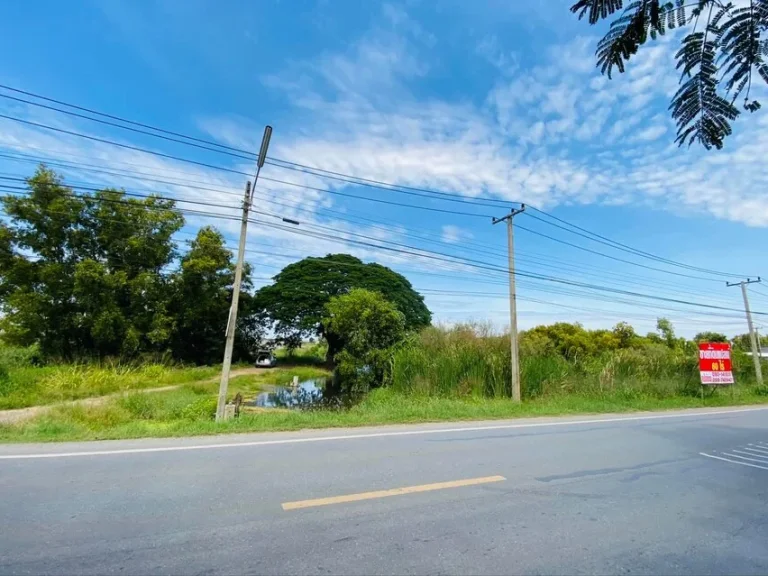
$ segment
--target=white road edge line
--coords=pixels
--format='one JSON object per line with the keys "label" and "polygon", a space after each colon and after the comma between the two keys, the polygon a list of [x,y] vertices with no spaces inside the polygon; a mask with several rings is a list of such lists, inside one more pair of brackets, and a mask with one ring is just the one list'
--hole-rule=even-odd
{"label": "white road edge line", "polygon": [[768,410],[768,406],[760,407],[687,413],[662,414],[581,420],[483,426],[385,432],[301,438],[292,438],[276,440],[261,440],[246,442],[236,442],[179,446],[170,446],[151,448],[140,448],[52,453],[14,454],[0,455],[0,460],[40,459],[114,455],[203,450],[294,444],[374,438],[457,433],[483,431],[551,427],[656,420],[704,417],[745,413]]}
{"label": "white road edge line", "polygon": [[[744,450],[749,450],[755,452],[759,452],[768,455],[768,447],[763,447],[758,445],[752,444],[748,444],[747,447],[743,447]],[[748,446],[752,446],[751,448]]]}
{"label": "white road edge line", "polygon": [[701,452],[699,454],[706,457],[715,459],[736,464],[757,468],[765,470],[768,470],[768,467],[760,466],[753,464],[732,460],[725,458]]}

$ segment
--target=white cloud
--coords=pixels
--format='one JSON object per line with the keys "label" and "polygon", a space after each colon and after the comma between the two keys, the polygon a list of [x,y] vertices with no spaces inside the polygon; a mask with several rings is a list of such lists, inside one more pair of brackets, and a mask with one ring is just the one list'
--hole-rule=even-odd
{"label": "white cloud", "polygon": [[476,53],[497,69],[504,75],[512,75],[519,69],[520,61],[519,55],[513,51],[508,51],[504,50],[497,36],[492,34],[483,37],[476,47]]}
{"label": "white cloud", "polygon": [[[400,8],[387,6],[379,22],[343,52],[321,54],[309,61],[286,65],[285,72],[262,80],[286,100],[286,115],[279,119],[270,155],[331,170],[411,186],[455,192],[467,196],[489,195],[542,207],[594,203],[662,208],[681,214],[700,213],[753,226],[768,226],[768,168],[763,160],[768,150],[768,115],[740,119],[724,151],[713,153],[675,147],[666,105],[678,82],[671,60],[677,45],[668,37],[644,47],[631,61],[626,73],[610,81],[594,70],[594,38],[579,38],[551,50],[551,58],[524,67],[490,35],[477,46],[478,54],[499,69],[495,84],[486,96],[448,99],[427,98],[421,84],[436,70],[429,52],[437,40]],[[256,208],[301,220],[303,231],[315,223],[333,228],[333,238],[311,238],[257,224],[249,228],[249,245],[261,246],[270,254],[258,255],[259,264],[281,266],[294,258],[281,253],[315,255],[343,251],[394,266],[418,266],[424,269],[466,271],[466,267],[349,243],[358,234],[422,246],[401,226],[352,223],[355,216],[331,194],[269,181],[265,178],[342,192],[347,184],[267,166],[257,189]],[[128,168],[168,182],[149,184],[125,174],[119,177],[74,169],[65,170],[70,179],[154,190],[174,196],[232,205],[213,212],[237,216],[245,176],[217,171],[0,121],[0,148],[27,153],[53,152],[54,156],[105,165],[117,171]],[[200,119],[200,126],[218,141],[253,150],[258,149],[262,128],[248,119],[226,115]],[[466,229],[433,220],[439,239],[458,251],[471,236]],[[235,239],[239,222],[190,216],[191,224],[214,223]],[[12,112],[49,123],[61,120],[16,106]],[[60,125],[92,133],[93,126],[80,122]],[[195,190],[183,180],[198,182],[216,191]],[[252,162],[228,164],[251,174]],[[257,219],[273,222],[268,216],[256,215]]]}
{"label": "white cloud", "polygon": [[[768,201],[755,192],[754,185],[746,185],[739,191],[719,187],[716,195],[732,200],[726,203],[702,202],[702,187],[728,181],[728,167],[708,161],[709,155],[697,149],[679,149],[673,145],[666,103],[677,82],[673,59],[677,39],[667,36],[643,49],[632,60],[626,73],[610,81],[593,70],[594,38],[579,38],[553,50],[551,63],[517,70],[511,78],[502,74],[482,105],[464,101],[445,101],[417,98],[410,86],[430,71],[428,64],[416,59],[419,49],[407,36],[377,29],[346,55],[322,56],[301,68],[304,82],[300,95],[288,90],[298,113],[306,119],[301,132],[283,136],[274,154],[331,170],[407,185],[457,192],[467,196],[490,195],[544,207],[566,202],[649,205],[676,211],[704,211],[716,217],[741,221],[750,225],[768,225]],[[746,167],[739,176],[750,183],[760,179],[765,169],[757,159],[765,156],[765,139],[754,124],[737,124],[730,161]],[[328,66],[348,71],[350,79],[356,69],[369,67],[371,52],[397,55],[377,58],[377,73],[387,81],[370,83],[364,69],[361,83],[335,83],[333,92],[327,93]],[[221,125],[211,133],[233,144],[254,130],[237,124],[225,135]],[[500,54],[498,40],[487,36],[478,48],[486,57]],[[615,157],[596,157],[602,151],[612,153],[618,145]],[[392,42],[389,53],[385,49],[384,38]],[[297,75],[289,69],[286,79]],[[653,180],[647,177],[653,165]]]}
{"label": "white cloud", "polygon": [[457,226],[453,225],[444,225],[442,228],[442,240],[447,243],[456,244],[460,243],[466,240],[471,240],[473,237],[472,233]]}
{"label": "white cloud", "polygon": [[634,136],[634,141],[641,142],[647,142],[651,141],[656,140],[668,132],[668,127],[665,125],[653,125],[646,128],[641,131]]}

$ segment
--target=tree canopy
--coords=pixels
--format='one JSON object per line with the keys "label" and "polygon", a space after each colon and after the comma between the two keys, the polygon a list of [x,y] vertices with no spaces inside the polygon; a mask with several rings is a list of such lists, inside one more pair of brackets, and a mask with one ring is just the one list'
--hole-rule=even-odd
{"label": "tree canopy", "polygon": [[721,333],[710,331],[706,331],[704,332],[700,332],[695,335],[693,339],[696,343],[709,342],[721,343],[725,343],[729,342],[729,341],[726,335]]}
{"label": "tree canopy", "polygon": [[285,267],[274,279],[274,283],[257,290],[253,309],[263,312],[272,324],[276,334],[283,338],[296,340],[313,335],[325,336],[329,344],[329,358],[333,357],[341,343],[327,333],[323,321],[326,305],[333,297],[345,294],[356,288],[362,288],[379,293],[403,314],[405,329],[412,330],[427,326],[431,321],[431,313],[424,303],[422,296],[416,292],[405,277],[384,266],[373,263],[366,264],[356,257],[344,254],[334,254],[321,258],[309,257]]}
{"label": "tree canopy", "polygon": [[610,78],[614,69],[623,74],[627,63],[645,44],[672,29],[689,25],[690,31],[681,39],[681,46],[676,56],[681,85],[671,102],[670,109],[678,129],[676,142],[680,145],[698,142],[706,148],[722,148],[725,138],[732,133],[731,124],[741,113],[735,102],[744,97],[742,108],[749,112],[756,112],[762,105],[750,96],[753,82],[768,81],[768,0],[749,0],[745,2],[730,2],[722,0],[579,0],[570,8],[580,19],[587,17],[591,25],[613,17],[609,30],[596,47],[597,66]]}
{"label": "tree canopy", "polygon": [[[37,343],[45,355],[67,358],[118,356],[129,357],[145,353],[170,353],[177,359],[199,362],[218,360],[223,353],[223,339],[232,287],[232,254],[225,248],[223,236],[211,228],[202,228],[186,253],[181,255],[173,237],[185,223],[173,201],[152,197],[142,199],[128,198],[122,190],[106,189],[90,194],[80,194],[65,185],[57,174],[42,167],[27,181],[28,191],[0,197],[0,202],[10,221],[0,224],[0,327],[4,341],[23,346]],[[248,346],[248,329],[236,338],[242,346]]]}
{"label": "tree canopy", "polygon": [[393,347],[403,340],[405,333],[405,317],[392,302],[387,301],[381,294],[356,287],[348,293],[334,297],[326,304],[323,324],[327,334],[340,343],[340,348],[334,357],[338,376],[347,390],[358,392],[366,392],[372,387],[388,382]]}

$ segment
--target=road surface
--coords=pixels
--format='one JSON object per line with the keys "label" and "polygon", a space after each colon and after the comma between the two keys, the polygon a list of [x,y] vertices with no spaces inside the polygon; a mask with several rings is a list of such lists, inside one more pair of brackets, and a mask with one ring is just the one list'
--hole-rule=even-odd
{"label": "road surface", "polygon": [[764,574],[768,572],[768,409],[723,409],[714,411],[501,422],[450,424],[205,438],[0,447],[0,574],[527,574]]}

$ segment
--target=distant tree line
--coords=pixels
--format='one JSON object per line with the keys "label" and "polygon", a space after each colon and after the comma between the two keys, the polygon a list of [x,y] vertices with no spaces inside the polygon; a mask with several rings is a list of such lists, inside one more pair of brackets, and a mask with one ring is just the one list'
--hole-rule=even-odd
{"label": "distant tree line", "polygon": [[[182,252],[173,237],[184,225],[184,218],[172,200],[155,197],[133,198],[120,190],[108,188],[89,194],[78,194],[54,172],[42,167],[27,182],[27,189],[0,197],[6,220],[0,222],[0,336],[6,343],[18,346],[38,345],[44,357],[67,359],[167,355],[176,360],[203,364],[220,362],[234,276],[233,256],[220,232],[210,226],[200,229]],[[397,342],[431,324],[431,312],[405,277],[377,263],[367,264],[347,254],[332,254],[321,258],[309,257],[286,266],[269,284],[254,292],[250,267],[246,265],[237,326],[235,359],[248,361],[267,337],[293,349],[309,338],[323,338],[328,344],[327,361],[359,376],[358,380],[380,380],[385,373],[386,357]],[[703,331],[691,341],[676,336],[670,320],[660,318],[656,331],[641,337],[629,324],[621,322],[611,330],[586,330],[578,324],[558,323],[525,331],[520,347],[570,356],[656,344],[691,352],[699,341],[727,342],[726,335]],[[734,338],[734,347],[749,350],[747,334]]]}
{"label": "distant tree line", "polygon": [[[0,222],[0,335],[6,343],[17,346],[37,345],[45,357],[69,360],[166,354],[175,360],[205,364],[220,362],[234,276],[233,254],[227,249],[222,234],[211,226],[200,229],[185,251],[180,250],[174,238],[186,222],[172,200],[153,197],[137,199],[118,189],[106,188],[87,195],[75,192],[54,172],[41,166],[27,182],[27,190],[0,197],[0,203],[7,219]],[[244,271],[237,327],[235,359],[249,360],[267,337],[294,349],[306,338],[321,337],[328,341],[328,361],[332,363],[346,340],[344,334],[328,329],[326,306],[332,298],[362,287],[380,294],[402,314],[404,329],[413,330],[429,325],[432,315],[406,278],[379,264],[366,264],[350,255],[339,254],[306,259],[289,265],[274,278],[274,283],[254,292],[249,265]]]}

